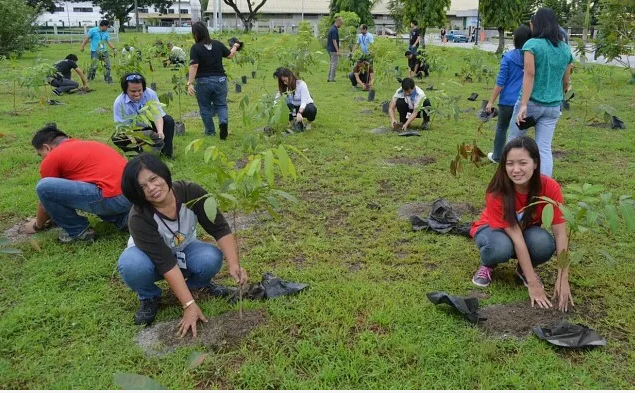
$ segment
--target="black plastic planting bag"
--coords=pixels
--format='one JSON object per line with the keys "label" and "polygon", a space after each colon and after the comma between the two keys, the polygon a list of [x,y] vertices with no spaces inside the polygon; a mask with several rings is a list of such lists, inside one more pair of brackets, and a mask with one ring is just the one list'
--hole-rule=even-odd
{"label": "black plastic planting bag", "polygon": [[474,297],[464,298],[449,295],[443,292],[431,292],[426,295],[431,302],[436,305],[443,303],[447,304],[457,311],[472,323],[476,323],[480,320],[486,320],[486,318],[480,316],[478,312],[479,304],[478,299]]}
{"label": "black plastic planting bag", "polygon": [[534,333],[541,339],[546,341],[556,346],[572,348],[580,348],[600,346],[605,346],[607,342],[593,330],[583,325],[570,324],[566,321],[563,321],[550,328],[543,328],[539,327],[533,328]]}
{"label": "black plastic planting bag", "polygon": [[[243,299],[256,300],[276,298],[282,296],[292,295],[299,292],[309,286],[309,284],[297,283],[285,281],[270,273],[264,273],[260,283],[248,285],[243,291]],[[233,303],[238,301],[239,294],[237,289],[235,289],[233,295],[229,300],[229,302]]]}
{"label": "black plastic planting bag", "polygon": [[459,229],[459,224],[460,218],[454,211],[448,201],[444,199],[438,199],[433,202],[431,213],[427,219],[422,219],[417,216],[413,216],[409,217],[413,230],[417,231],[425,229],[431,229],[439,233],[447,233],[451,231],[455,228]]}

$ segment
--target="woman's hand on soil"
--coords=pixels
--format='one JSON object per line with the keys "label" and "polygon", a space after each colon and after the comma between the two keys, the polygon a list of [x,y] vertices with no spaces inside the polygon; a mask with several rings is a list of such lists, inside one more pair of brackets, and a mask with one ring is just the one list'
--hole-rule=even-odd
{"label": "woman's hand on soil", "polygon": [[536,304],[540,308],[548,308],[553,307],[547,296],[542,285],[538,282],[529,285],[528,290],[532,308]]}
{"label": "woman's hand on soil", "polygon": [[241,267],[237,265],[233,266],[229,266],[229,271],[230,275],[234,278],[237,284],[241,286],[247,283],[248,279],[248,276],[246,270]]}
{"label": "woman's hand on soil", "polygon": [[557,307],[559,311],[567,312],[569,301],[571,304],[571,306],[575,306],[572,297],[568,280],[560,278],[555,282],[554,295],[554,302],[558,301],[557,302]]}
{"label": "woman's hand on soil", "polygon": [[193,96],[195,93],[196,92],[193,85],[189,85],[188,88],[188,95]]}
{"label": "woman's hand on soil", "polygon": [[516,120],[516,124],[518,125],[525,120],[527,111],[527,105],[520,105],[518,114]]}
{"label": "woman's hand on soil", "polygon": [[183,316],[181,320],[178,325],[179,329],[177,334],[182,339],[191,328],[193,337],[197,337],[197,323],[199,319],[204,322],[208,322],[206,318],[196,303],[194,303],[187,307],[184,311]]}

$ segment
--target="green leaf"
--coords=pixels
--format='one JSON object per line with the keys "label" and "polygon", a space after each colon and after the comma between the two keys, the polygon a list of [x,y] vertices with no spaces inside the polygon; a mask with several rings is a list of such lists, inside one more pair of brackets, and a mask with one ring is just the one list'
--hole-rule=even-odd
{"label": "green leaf", "polygon": [[[232,202],[237,205],[239,204],[239,203],[238,199],[230,194],[224,193],[222,193],[218,196],[224,199]],[[230,188],[232,188],[231,186]]]}
{"label": "green leaf", "polygon": [[613,205],[606,205],[605,208],[605,212],[609,227],[611,228],[611,231],[616,232],[618,229],[618,219],[619,221],[617,210],[615,206]]}
{"label": "green leaf", "polygon": [[249,163],[247,173],[248,176],[253,176],[260,170],[261,160],[260,158],[255,158],[254,160]]}
{"label": "green leaf", "polygon": [[272,150],[268,150],[263,153],[264,159],[264,172],[267,182],[270,186],[274,186],[274,159]]}
{"label": "green leaf", "polygon": [[632,203],[624,201],[620,201],[620,209],[628,230],[631,231],[635,230],[635,213],[634,208]]}
{"label": "green leaf", "polygon": [[22,254],[22,251],[18,249],[12,248],[0,248],[0,254],[6,254],[17,255]]}
{"label": "green leaf", "polygon": [[572,264],[576,265],[580,263],[583,257],[584,253],[584,251],[582,250],[578,250],[576,251],[569,251],[569,253],[571,264]]}
{"label": "green leaf", "polygon": [[10,243],[10,240],[8,238],[4,237],[3,237],[1,238],[0,239],[0,247],[7,245],[11,244]]}
{"label": "green leaf", "polygon": [[167,388],[161,385],[153,379],[149,377],[137,374],[131,373],[115,373],[114,376],[114,383],[124,390],[167,390]]}
{"label": "green leaf", "polygon": [[544,208],[542,212],[542,224],[543,228],[548,229],[551,227],[553,221],[554,215],[554,208],[552,204],[547,204]]}
{"label": "green leaf", "polygon": [[273,208],[277,210],[280,208],[278,201],[276,198],[270,195],[266,197],[266,199]]}
{"label": "green leaf", "polygon": [[278,160],[278,164],[282,173],[283,177],[287,177],[290,176],[290,172],[289,165],[290,159],[283,145],[280,145],[277,150]]}
{"label": "green leaf", "polygon": [[196,368],[202,364],[208,356],[210,354],[206,353],[198,352],[195,351],[188,356],[186,369],[188,370],[188,371]]}
{"label": "green leaf", "polygon": [[559,269],[564,269],[569,267],[570,265],[570,255],[569,250],[564,250],[560,252],[561,253],[557,256],[557,260],[556,264]]}
{"label": "green leaf", "polygon": [[218,211],[218,206],[217,201],[214,197],[210,196],[208,196],[204,203],[204,209],[207,216],[210,221],[214,222],[216,218]]}
{"label": "green leaf", "polygon": [[602,249],[598,250],[598,253],[605,257],[611,266],[615,266],[616,265],[616,261],[613,256],[610,255],[606,250]]}
{"label": "green leaf", "polygon": [[206,164],[208,164],[212,157],[215,149],[215,146],[211,146],[206,149],[204,153],[204,160]]}
{"label": "green leaf", "polygon": [[296,197],[284,191],[280,190],[273,190],[274,193],[294,203],[297,203],[298,201]]}

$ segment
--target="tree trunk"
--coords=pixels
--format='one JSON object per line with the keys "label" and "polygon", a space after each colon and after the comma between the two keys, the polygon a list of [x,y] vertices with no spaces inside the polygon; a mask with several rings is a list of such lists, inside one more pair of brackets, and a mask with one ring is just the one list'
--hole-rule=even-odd
{"label": "tree trunk", "polygon": [[127,14],[126,14],[122,17],[117,17],[120,23],[119,30],[120,33],[125,33],[123,20],[124,20],[126,16],[127,18]]}
{"label": "tree trunk", "polygon": [[421,48],[424,49],[425,49],[425,33],[426,35],[427,26],[424,26],[422,31],[421,34],[421,40],[420,38]]}
{"label": "tree trunk", "polygon": [[498,54],[502,54],[504,50],[505,44],[505,33],[503,28],[501,27],[500,27],[496,30],[498,30],[499,38],[499,44],[497,49],[495,53]]}

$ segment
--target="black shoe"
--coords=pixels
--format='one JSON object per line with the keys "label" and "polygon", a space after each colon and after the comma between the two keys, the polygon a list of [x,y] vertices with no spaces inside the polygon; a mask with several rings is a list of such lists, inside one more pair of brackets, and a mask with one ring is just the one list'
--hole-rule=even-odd
{"label": "black shoe", "polygon": [[157,314],[159,306],[159,298],[154,298],[147,300],[141,300],[140,306],[137,312],[135,313],[134,322],[137,325],[147,324],[151,324],[154,320]]}
{"label": "black shoe", "polygon": [[54,89],[53,91],[52,89],[53,94],[55,94],[57,96],[61,96],[62,94],[58,89]]}
{"label": "black shoe", "polygon": [[205,288],[208,293],[213,297],[224,298],[228,297],[233,296],[237,289],[236,288],[228,287],[221,285],[215,284],[214,282],[210,282]]}
{"label": "black shoe", "polygon": [[220,139],[223,140],[227,139],[228,133],[228,125],[225,123],[221,123],[220,125],[219,123],[220,133]]}

